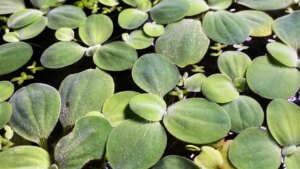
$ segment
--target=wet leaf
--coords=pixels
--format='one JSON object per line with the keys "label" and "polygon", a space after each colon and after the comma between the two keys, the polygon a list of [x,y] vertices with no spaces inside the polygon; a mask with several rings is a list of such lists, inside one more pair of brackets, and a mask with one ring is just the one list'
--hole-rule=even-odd
{"label": "wet leaf", "polygon": [[205,99],[199,98],[193,98],[180,101],[172,105],[167,109],[167,113],[163,120],[165,126],[169,132],[177,138],[184,141],[189,143],[200,144],[212,143],[226,136],[230,128],[230,119],[228,115],[223,108],[215,103],[209,101]]}
{"label": "wet leaf", "polygon": [[164,129],[159,122],[147,123],[138,121],[128,120],[123,122],[115,128],[112,131],[109,137],[107,145],[107,157],[113,169],[118,169],[149,168],[155,164],[159,160],[163,154],[167,144],[167,136]]}
{"label": "wet leaf", "polygon": [[75,42],[57,42],[45,50],[42,55],[40,60],[43,66],[54,69],[61,68],[71,65],[76,62],[80,60],[84,55],[86,49]]}
{"label": "wet leaf", "polygon": [[255,93],[265,98],[271,99],[282,98],[287,98],[295,94],[299,88],[300,84],[300,74],[298,70],[294,68],[290,68],[282,65],[272,58],[264,56],[255,59],[249,67],[247,71],[246,78],[247,76],[247,82],[251,90]]}
{"label": "wet leaf", "polygon": [[185,19],[181,21],[176,23],[170,24],[166,27],[163,35],[159,37],[157,41],[156,40],[155,50],[158,54],[162,54],[168,58],[180,67],[184,67],[188,65],[197,63],[203,58],[207,51],[209,46],[210,41],[209,40],[204,33],[202,29],[201,22],[195,20],[189,19]]}
{"label": "wet leaf", "polygon": [[267,111],[267,120],[268,126],[272,135],[279,144],[284,147],[295,145],[300,145],[300,132],[299,134],[300,127],[298,124],[298,122],[300,118],[300,108],[296,105],[295,104],[282,99],[276,99],[271,102],[268,106]]}
{"label": "wet leaf", "polygon": [[[179,72],[176,66],[163,56],[162,55],[154,54],[146,54],[139,58],[135,64],[134,64],[132,72],[132,76],[134,81],[139,87],[147,92],[154,94],[155,94],[162,97],[170,91],[176,86],[179,81]],[[161,73],[161,70],[164,70],[164,73]]]}
{"label": "wet leaf", "polygon": [[47,139],[54,128],[55,127],[59,117],[61,104],[61,100],[58,91],[54,88],[48,85],[40,83],[33,83],[26,87],[24,87],[15,92],[9,101],[13,108],[13,113],[9,122],[10,125],[14,131],[24,138],[30,141],[40,144],[42,139]]}
{"label": "wet leaf", "polygon": [[93,111],[101,111],[104,103],[107,98],[113,95],[114,91],[114,83],[112,77],[108,74],[100,70],[96,69],[89,69],[82,72],[70,75],[65,78],[61,84],[59,90],[62,100],[62,111],[60,117],[60,121],[64,127],[73,126],[76,120],[83,116],[87,113]]}

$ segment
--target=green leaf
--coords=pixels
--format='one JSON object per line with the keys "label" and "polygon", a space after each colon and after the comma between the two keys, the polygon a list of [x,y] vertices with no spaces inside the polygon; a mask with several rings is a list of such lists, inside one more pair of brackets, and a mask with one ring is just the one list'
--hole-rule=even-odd
{"label": "green leaf", "polygon": [[251,32],[250,35],[256,37],[261,37],[270,36],[272,33],[272,25],[274,21],[272,17],[266,13],[261,11],[253,10],[242,10],[242,11],[235,13],[238,15],[244,18],[248,24]]}
{"label": "green leaf", "polygon": [[118,24],[119,24],[121,28],[128,29],[133,29],[137,28],[143,24],[148,18],[148,14],[145,12],[137,9],[131,8],[129,8],[121,11],[118,17]]}
{"label": "green leaf", "polygon": [[292,13],[278,18],[274,21],[273,25],[273,29],[276,35],[285,43],[291,46],[297,50],[300,49],[300,30],[298,29],[300,26],[300,11],[296,11]]}
{"label": "green leaf", "polygon": [[100,3],[105,5],[108,6],[116,6],[120,3],[119,2],[118,0],[99,0]]}
{"label": "green leaf", "polygon": [[254,99],[250,97],[246,96],[240,96],[235,100],[222,106],[227,112],[229,114],[231,121],[231,130],[234,132],[239,133],[244,130],[251,127],[260,127],[262,124],[264,120],[264,112],[262,108],[258,102]]}
{"label": "green leaf", "polygon": [[229,77],[225,75],[221,74],[214,74],[210,76],[203,82],[202,89],[202,93],[210,100],[217,103],[227,103],[232,101],[238,98],[239,94],[233,83]]}
{"label": "green leaf", "polygon": [[196,164],[200,167],[206,169],[218,169],[222,168],[223,162],[224,162],[223,157],[222,157],[220,152],[209,146],[203,146],[202,148],[201,146],[201,151],[199,155],[195,157],[194,162],[195,160],[195,164]]}
{"label": "green leaf", "polygon": [[170,24],[166,27],[165,32],[162,36],[160,36],[156,42],[155,49],[156,52],[165,56],[168,58],[180,67],[185,67],[188,65],[197,63],[203,58],[207,51],[209,46],[210,40],[207,38],[202,29],[201,22],[196,20],[188,19],[184,19],[179,22]]}
{"label": "green leaf", "polygon": [[169,155],[160,160],[153,168],[154,169],[198,169],[200,168],[196,165],[190,160],[184,157],[183,157],[176,155]]}
{"label": "green leaf", "polygon": [[163,0],[152,8],[150,12],[151,17],[156,23],[161,24],[169,24],[180,20],[186,16],[190,9],[190,2],[189,2],[185,0]]}
{"label": "green leaf", "polygon": [[2,129],[7,123],[10,119],[12,114],[12,108],[11,104],[10,104],[7,102],[0,102],[0,129]]}
{"label": "green leaf", "polygon": [[131,6],[136,7],[139,5],[147,3],[148,0],[122,0],[123,2]]}
{"label": "green leaf", "polygon": [[30,1],[32,4],[33,5],[36,7],[40,8],[47,7],[52,7],[56,6],[60,3],[66,1],[64,0],[30,0]]}
{"label": "green leaf", "polygon": [[4,75],[14,71],[18,69],[28,62],[28,61],[31,57],[33,53],[32,47],[28,44],[23,42],[17,42],[13,43],[7,43],[0,46],[0,75]]}
{"label": "green leaf", "polygon": [[300,74],[298,70],[294,68],[290,68],[282,65],[272,58],[264,56],[255,59],[249,67],[247,71],[246,78],[247,76],[247,82],[251,90],[255,93],[265,98],[271,99],[280,98],[288,98],[296,93],[299,88],[300,84]]}
{"label": "green leaf", "polygon": [[115,94],[107,99],[104,104],[103,107],[102,111],[105,117],[111,122],[113,126],[117,126],[118,125],[125,120],[130,118],[133,117],[134,117],[135,113],[130,109],[129,105],[129,101],[135,96],[139,95],[139,93],[134,91],[124,91]]}
{"label": "green leaf", "polygon": [[291,169],[295,169],[300,168],[300,162],[299,164],[300,158],[300,150],[298,147],[298,150],[291,155],[290,156],[286,156],[285,158],[285,162],[286,168]]}
{"label": "green leaf", "polygon": [[291,3],[295,2],[292,0],[237,0],[237,3],[248,7],[253,9],[262,10],[273,10],[282,9],[288,7]]}
{"label": "green leaf", "polygon": [[250,128],[243,131],[236,137],[230,147],[229,152],[229,158],[235,167],[245,169],[275,169],[279,168],[281,161],[281,150],[279,146],[275,142],[269,134],[269,133],[259,128]]}
{"label": "green leaf", "polygon": [[214,103],[202,98],[193,98],[180,101],[172,105],[167,109],[167,113],[163,120],[165,126],[169,132],[177,138],[184,141],[189,143],[200,144],[212,143],[226,136],[230,128],[230,119],[228,115],[222,107]]}
{"label": "green leaf", "polygon": [[82,168],[85,164],[91,160],[97,159],[101,159],[104,155],[107,139],[112,129],[112,127],[109,122],[109,121],[102,117],[96,116],[88,116],[80,118],[77,122],[76,120],[75,126],[72,132],[66,136],[61,139],[57,144],[55,148],[55,159],[56,163],[60,169],[77,169]]}
{"label": "green leaf", "polygon": [[16,30],[14,31],[18,34],[18,38],[21,40],[24,40],[33,38],[37,36],[41,33],[42,33],[45,28],[46,28],[47,23],[47,19],[46,17],[42,17],[40,18],[34,22],[22,28]]}
{"label": "green leaf", "polygon": [[24,9],[19,11],[18,11],[11,15],[8,19],[7,24],[9,28],[11,28],[16,29],[21,28],[30,24],[36,21],[42,17],[43,13],[41,11],[34,9]]}
{"label": "green leaf", "polygon": [[75,33],[72,29],[68,28],[62,28],[58,29],[55,33],[56,40],[57,39],[61,41],[72,41],[74,39]]}
{"label": "green leaf", "polygon": [[218,61],[218,67],[221,73],[224,74],[228,76],[233,80],[237,79],[238,78],[245,77],[246,73],[247,70],[252,61],[248,55],[242,52],[234,51],[226,51],[219,56]]}
{"label": "green leaf", "polygon": [[148,23],[144,24],[143,29],[145,33],[149,36],[153,37],[157,37],[161,36],[164,32],[165,30],[163,25],[156,24],[155,22],[146,22]]}
{"label": "green leaf", "polygon": [[63,27],[67,27],[73,29],[77,28],[83,24],[85,24],[84,23],[86,19],[86,15],[83,10],[75,6],[69,5],[64,5],[53,9],[47,14],[48,22],[47,26],[52,29],[56,30]]}
{"label": "green leaf", "polygon": [[3,40],[7,42],[11,42],[14,43],[15,42],[19,42],[20,40],[18,34],[15,32],[6,32],[3,36]]}
{"label": "green leaf", "polygon": [[50,155],[43,149],[38,147],[32,146],[18,146],[6,150],[0,153],[0,160],[1,168],[4,169],[19,169],[23,168],[38,169],[47,169],[50,167],[51,163]]}
{"label": "green leaf", "polygon": [[96,14],[92,15],[90,15],[86,20],[84,24],[79,28],[79,35],[82,41],[89,46],[93,46],[99,44],[101,44],[108,40],[111,35],[112,35],[113,31],[113,24],[111,19],[108,16],[101,14],[94,15]]}
{"label": "green leaf", "polygon": [[25,9],[25,5],[23,0],[1,0],[0,3],[0,15],[14,13],[23,9]]}
{"label": "green leaf", "polygon": [[102,107],[104,103],[107,98],[113,95],[114,91],[114,83],[112,77],[108,74],[98,69],[92,70],[94,69],[89,69],[82,72],[70,75],[65,78],[61,84],[59,90],[62,100],[62,110],[60,118],[60,122],[62,123],[63,127],[73,126],[76,120],[83,116],[87,113],[93,111],[101,111]]}
{"label": "green leaf", "polygon": [[[154,54],[146,54],[139,58],[135,64],[134,64],[132,72],[132,76],[135,83],[142,89],[149,93],[155,94],[162,97],[170,91],[176,86],[179,81],[179,72],[176,66],[163,56],[162,55]],[[163,70],[164,73],[160,72]]]}
{"label": "green leaf", "polygon": [[285,66],[292,67],[297,67],[298,57],[297,51],[293,48],[282,43],[276,42],[271,43],[267,44],[267,49],[270,54],[279,62],[285,65]]}
{"label": "green leaf", "polygon": [[203,21],[203,26],[204,30],[208,37],[209,37],[213,40],[221,43],[229,45],[238,44],[243,42],[247,39],[250,34],[250,29],[245,19],[240,16],[227,11],[221,10],[219,11],[213,12],[211,11],[205,14]]}
{"label": "green leaf", "polygon": [[129,37],[127,38],[129,39],[124,39],[125,42],[134,48],[138,50],[141,49],[145,49],[151,46],[154,40],[154,38],[148,36],[141,30],[138,30],[131,32]]}
{"label": "green leaf", "polygon": [[13,130],[21,136],[26,139],[33,142],[40,144],[42,139],[47,139],[58,121],[61,105],[61,100],[58,91],[54,88],[45,84],[38,83],[34,83],[26,87],[24,87],[16,91],[9,101],[13,108],[13,113],[9,123]]}
{"label": "green leaf", "polygon": [[76,62],[80,60],[84,55],[86,49],[75,42],[57,42],[45,50],[42,55],[40,60],[43,66],[54,69],[61,68],[71,65]]}
{"label": "green leaf", "polygon": [[7,81],[0,81],[0,102],[2,102],[8,99],[13,94],[14,90],[14,86],[11,82]]}
{"label": "green leaf", "polygon": [[167,136],[164,129],[159,122],[147,123],[138,121],[128,120],[123,122],[115,128],[112,131],[108,139],[107,147],[107,157],[113,169],[144,169],[149,168],[155,164],[159,160],[163,154],[167,144]]}
{"label": "green leaf", "polygon": [[300,108],[296,105],[295,104],[282,99],[276,99],[271,102],[268,106],[267,111],[267,120],[268,126],[272,135],[279,144],[284,147],[295,145],[300,145],[300,132],[299,134],[300,126],[299,127],[298,122],[300,119]]}
{"label": "green leaf", "polygon": [[205,0],[186,0],[188,1],[190,5],[189,10],[186,14],[186,16],[193,16],[209,10],[209,7]]}
{"label": "green leaf", "polygon": [[95,53],[93,57],[93,60],[96,65],[100,68],[105,70],[116,71],[121,71],[126,70],[132,67],[135,62],[138,58],[138,54],[137,54],[136,50],[129,45],[124,42],[119,41],[115,41],[113,42],[100,47]]}
{"label": "green leaf", "polygon": [[196,73],[198,74],[195,74],[191,76],[186,79],[185,78],[184,85],[184,89],[185,87],[188,91],[193,92],[200,92],[204,81],[206,80],[206,76],[205,75],[201,73]]}
{"label": "green leaf", "polygon": [[232,2],[232,0],[208,0],[208,4],[210,8],[210,9],[217,10],[221,10],[226,9],[231,6]]}
{"label": "green leaf", "polygon": [[129,103],[130,107],[133,112],[146,120],[151,121],[160,121],[166,113],[167,106],[164,100],[158,96],[157,95],[149,94],[141,94],[132,98]]}

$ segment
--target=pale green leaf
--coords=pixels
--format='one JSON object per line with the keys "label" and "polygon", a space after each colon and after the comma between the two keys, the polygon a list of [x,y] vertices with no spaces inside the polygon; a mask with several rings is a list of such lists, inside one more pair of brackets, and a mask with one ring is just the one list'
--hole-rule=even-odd
{"label": "pale green leaf", "polygon": [[7,102],[0,102],[0,129],[1,129],[7,124],[11,117],[12,113],[12,108],[11,104],[10,104]]}
{"label": "pale green leaf", "polygon": [[14,13],[23,9],[25,9],[25,7],[24,0],[1,0],[0,3],[0,15]]}
{"label": "pale green leaf", "polygon": [[18,11],[13,14],[8,18],[7,25],[8,27],[16,29],[21,28],[30,24],[36,21],[42,17],[43,13],[41,11],[34,9],[25,9]]}
{"label": "pale green leaf", "polygon": [[248,7],[253,9],[262,10],[273,10],[282,9],[288,7],[291,3],[295,2],[292,0],[237,0],[237,3]]}
{"label": "pale green leaf", "polygon": [[62,28],[58,29],[55,33],[56,40],[57,39],[61,41],[72,41],[74,38],[75,33],[72,29],[68,28]]}
{"label": "pale green leaf", "polygon": [[186,16],[191,16],[199,14],[208,10],[209,10],[209,7],[206,1],[204,0],[187,0],[190,4],[189,10],[186,14]]}
{"label": "pale green leaf", "polygon": [[119,4],[119,0],[99,0],[100,3],[105,5],[108,6],[117,6]]}
{"label": "pale green leaf", "polygon": [[300,149],[298,146],[298,150],[291,155],[286,157],[285,158],[285,164],[287,168],[288,169],[296,169],[300,168],[300,162],[299,164],[300,158]]}
{"label": "pale green leaf", "polygon": [[145,33],[149,36],[153,37],[157,37],[161,36],[164,32],[165,30],[163,25],[156,24],[155,22],[149,22],[145,24],[144,23],[143,29]]}
{"label": "pale green leaf", "polygon": [[147,13],[137,9],[133,8],[129,8],[121,11],[118,17],[118,23],[120,26],[121,27],[125,29],[134,29],[140,26],[148,19],[148,15]]}
{"label": "pale green leaf", "polygon": [[202,87],[203,82],[206,80],[206,76],[205,75],[201,73],[196,73],[198,74],[195,74],[191,76],[184,80],[184,89],[185,87],[188,91],[193,92],[200,92]]}
{"label": "pale green leaf", "polygon": [[190,160],[184,157],[176,155],[169,155],[160,160],[153,168],[154,169],[199,169],[199,167]]}
{"label": "pale green leaf", "polygon": [[292,67],[297,67],[298,57],[297,51],[293,48],[284,44],[278,42],[275,42],[267,44],[267,49],[270,54],[279,62],[285,65],[285,66]]}
{"label": "pale green leaf", "polygon": [[194,161],[200,168],[207,169],[218,169],[222,168],[223,162],[224,162],[223,157],[222,157],[220,152],[209,146],[203,146],[202,148],[201,146],[201,151],[199,155],[195,157]]}
{"label": "pale green leaf", "polygon": [[132,32],[131,32],[128,38],[129,39],[124,39],[126,43],[133,47],[134,48],[138,50],[141,49],[145,49],[151,46],[154,40],[155,39],[147,35],[141,30],[136,30]]}
{"label": "pale green leaf", "polygon": [[34,22],[22,28],[16,30],[14,31],[18,34],[18,38],[21,40],[24,40],[33,38],[37,36],[41,33],[43,32],[46,27],[47,23],[47,19],[46,17],[42,17],[40,18]]}
{"label": "pale green leaf", "polygon": [[11,82],[7,81],[0,81],[0,102],[2,102],[8,99],[13,94],[14,90],[14,86]]}
{"label": "pale green leaf", "polygon": [[221,10],[226,9],[231,6],[232,2],[232,0],[208,0],[208,4],[210,8],[210,9],[217,10]]}

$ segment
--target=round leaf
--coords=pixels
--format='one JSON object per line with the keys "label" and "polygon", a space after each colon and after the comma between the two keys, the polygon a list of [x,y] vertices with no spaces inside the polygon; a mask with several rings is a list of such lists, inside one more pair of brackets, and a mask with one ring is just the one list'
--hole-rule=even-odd
{"label": "round leaf", "polygon": [[109,121],[104,118],[96,116],[86,116],[76,121],[75,126],[72,132],[66,136],[61,139],[57,144],[55,148],[55,160],[59,168],[65,169],[69,169],[82,168],[84,164],[91,160],[97,159],[101,159],[103,157],[107,140],[108,137],[112,129],[112,127],[109,122]]}
{"label": "round leaf", "polygon": [[24,87],[16,91],[9,101],[13,108],[13,113],[11,118],[9,122],[13,130],[21,136],[30,141],[40,144],[40,139],[47,139],[58,121],[59,116],[60,112],[61,100],[58,91],[54,88],[45,84],[38,83],[34,83],[26,87]]}
{"label": "round leaf", "polygon": [[47,26],[52,29],[56,30],[60,28],[67,27],[73,29],[77,28],[85,22],[86,18],[86,16],[82,9],[79,8],[75,6],[69,5],[65,5],[55,8],[49,12],[47,16],[48,20],[48,22]]}
{"label": "round leaf", "polygon": [[[276,35],[285,43],[295,48],[296,49],[300,49],[300,30],[298,29],[300,26],[300,11],[296,11],[292,13],[281,17],[280,17],[274,21],[273,25],[273,29]],[[289,0],[291,1],[293,0]]]}
{"label": "round leaf", "polygon": [[165,116],[163,120],[165,126],[169,132],[177,138],[186,142],[197,144],[202,144],[211,143],[225,137],[230,129],[230,119],[228,115],[223,108],[215,103],[199,98],[193,98],[180,101],[174,104],[169,107]]}
{"label": "round leaf", "polygon": [[217,10],[221,10],[226,9],[231,6],[232,2],[232,0],[208,0],[208,4],[210,8],[210,9]]}
{"label": "round leaf", "polygon": [[136,7],[147,2],[147,0],[122,0],[123,2],[131,6]]}
{"label": "round leaf", "polygon": [[275,143],[270,135],[265,131],[259,128],[250,128],[243,131],[236,137],[230,147],[229,152],[229,158],[235,167],[245,169],[275,169],[279,168],[281,161],[281,150],[279,146]]}
{"label": "round leaf", "polygon": [[164,32],[165,30],[163,25],[156,24],[155,22],[150,23],[149,21],[148,23],[144,24],[143,29],[145,33],[149,36],[153,37],[157,37],[161,36]]}
{"label": "round leaf", "polygon": [[[170,91],[176,86],[179,81],[179,72],[176,66],[163,56],[156,54],[146,54],[139,58],[137,62],[134,64],[132,72],[132,76],[134,81],[139,87],[147,92],[152,93],[158,95],[162,97]],[[163,73],[161,72],[163,69]]]}
{"label": "round leaf", "polygon": [[272,135],[279,144],[284,147],[295,145],[300,145],[300,132],[299,134],[300,127],[298,122],[300,119],[300,108],[296,105],[295,104],[282,99],[276,99],[271,102],[268,106],[267,111],[267,120],[268,126]]}
{"label": "round leaf", "polygon": [[138,54],[137,54],[136,50],[129,45],[123,42],[119,41],[115,41],[115,42],[110,43],[100,47],[95,53],[93,57],[93,60],[96,65],[100,68],[105,70],[116,71],[120,71],[128,69],[132,67],[135,62],[138,58]]}
{"label": "round leaf", "polygon": [[30,146],[18,146],[6,150],[0,153],[0,158],[1,168],[6,169],[19,169],[23,168],[38,169],[47,169],[50,167],[51,163],[50,155],[43,149],[38,147]]}
{"label": "round leaf", "polygon": [[125,29],[134,29],[140,26],[148,19],[148,15],[147,13],[137,9],[131,8],[127,8],[129,9],[126,9],[121,12],[120,13],[118,18],[118,22],[121,27]]}
{"label": "round leaf", "polygon": [[165,56],[168,58],[180,67],[184,67],[188,65],[197,63],[203,58],[207,51],[209,46],[210,41],[209,40],[204,33],[202,29],[201,22],[196,20],[189,19],[185,19],[176,23],[170,24],[166,27],[165,32],[162,36],[160,36],[156,42],[155,49],[156,52]]}
{"label": "round leaf", "polygon": [[203,21],[203,27],[206,34],[213,40],[221,43],[230,45],[237,44],[244,42],[248,37],[250,34],[250,29],[245,19],[244,19],[240,16],[229,12],[227,11],[222,10],[214,12],[211,11],[205,14]]}
{"label": "round leaf", "polygon": [[0,75],[4,75],[14,71],[18,69],[28,62],[27,61],[31,58],[31,57],[33,53],[32,47],[28,44],[23,42],[18,42],[14,43],[10,43],[4,44],[0,46]]}
{"label": "round leaf", "polygon": [[72,41],[74,38],[75,33],[74,32],[72,29],[68,28],[62,28],[58,29],[55,33],[56,40],[57,39],[61,41]]}
{"label": "round leaf", "polygon": [[99,0],[100,3],[105,5],[108,6],[117,6],[119,4],[118,0]]}
{"label": "round leaf", "polygon": [[101,111],[102,107],[104,103],[107,98],[113,95],[114,91],[114,83],[112,77],[108,74],[98,69],[94,70],[93,69],[89,69],[82,72],[70,75],[65,78],[61,84],[59,90],[62,100],[62,111],[60,117],[60,121],[64,127],[73,126],[76,120],[83,116],[87,113],[93,111]]}
{"label": "round leaf", "polygon": [[99,44],[101,44],[108,40],[111,35],[112,35],[113,31],[113,25],[112,21],[108,16],[101,14],[96,15],[94,14],[95,15],[90,15],[86,20],[84,24],[79,28],[79,35],[83,42],[89,46],[93,46]]}
{"label": "round leaf", "polygon": [[0,102],[2,102],[8,99],[13,94],[14,90],[14,86],[11,82],[7,81],[0,81]]}
{"label": "round leaf", "polygon": [[83,57],[86,50],[85,48],[74,42],[59,42],[52,45],[44,51],[44,52],[41,57],[41,62],[43,66],[54,69],[61,68],[71,65],[76,62],[80,60]]}
{"label": "round leaf", "polygon": [[150,12],[151,17],[156,23],[161,24],[169,24],[177,21],[185,17],[185,15],[189,12],[190,8],[190,4],[188,1],[184,0],[166,0],[162,1],[153,7]]}
{"label": "round leaf", "polygon": [[227,103],[232,101],[238,98],[239,94],[234,85],[228,76],[221,74],[214,74],[210,76],[203,82],[202,88],[202,92],[208,99],[217,103]]}
{"label": "round leaf", "polygon": [[204,0],[186,0],[189,2],[190,6],[189,10],[186,14],[186,16],[191,16],[199,14],[208,10],[209,10],[209,7],[206,1]]}
{"label": "round leaf", "polygon": [[[145,49],[151,46],[154,40],[154,38],[148,36],[141,30],[137,30],[132,32],[131,33],[127,39],[124,39],[124,41],[135,49],[139,50],[140,49]],[[127,35],[129,34],[124,34]]]}
{"label": "round leaf", "polygon": [[238,15],[244,18],[248,24],[249,27],[251,32],[250,35],[256,37],[263,37],[268,36],[272,34],[272,30],[273,18],[266,13],[261,11],[253,10],[242,10],[242,11],[235,13]]}
{"label": "round leaf", "polygon": [[288,7],[288,6],[295,1],[292,0],[239,0],[236,2],[242,5],[246,6],[253,9],[262,10],[273,10],[282,9]]}
{"label": "round leaf", "polygon": [[273,99],[278,98],[287,98],[295,94],[299,88],[300,84],[300,74],[298,70],[294,68],[285,67],[276,61],[272,58],[270,58],[263,56],[255,59],[249,67],[247,71],[246,78],[247,76],[247,82],[251,90],[255,93],[265,98]]}
{"label": "round leaf", "polygon": [[34,6],[42,9],[42,8],[51,7],[57,6],[58,4],[63,2],[67,0],[30,0],[31,4],[34,5]]}
{"label": "round leaf", "polygon": [[190,160],[184,157],[179,156],[175,155],[169,155],[160,160],[153,168],[154,169],[198,169],[200,168],[196,165]]}
{"label": "round leaf", "polygon": [[279,62],[285,65],[286,66],[293,67],[297,67],[298,57],[297,51],[291,47],[281,43],[275,42],[267,44],[267,49],[270,54]]}
{"label": "round leaf", "polygon": [[201,73],[196,73],[198,74],[195,74],[191,76],[186,79],[185,78],[184,85],[184,89],[185,87],[188,91],[193,92],[200,92],[202,87],[203,82],[206,80],[206,76],[205,75]]}
{"label": "round leaf", "polygon": [[262,124],[264,120],[264,113],[262,108],[258,102],[254,99],[250,97],[246,96],[240,96],[235,100],[222,106],[227,112],[229,114],[231,121],[231,130],[237,133],[238,133],[248,128],[253,127],[260,127]]}
{"label": "round leaf", "polygon": [[162,120],[162,118],[166,113],[167,106],[164,100],[161,98],[155,95],[151,94],[140,94],[142,95],[138,95],[132,98],[129,103],[131,110],[138,115],[146,120],[153,121],[158,121]]}
{"label": "round leaf", "polygon": [[167,141],[167,137],[164,129],[159,122],[147,123],[140,122],[138,121],[128,120],[123,122],[115,128],[113,130],[110,135],[108,139],[107,147],[107,157],[113,169],[118,169],[149,168],[155,164],[159,160],[163,154],[166,147]]}
{"label": "round leaf", "polygon": [[8,27],[16,29],[26,26],[34,22],[42,17],[43,13],[41,11],[34,9],[24,9],[19,11],[18,11],[11,15],[8,19],[7,23]]}
{"label": "round leaf", "polygon": [[25,8],[25,5],[23,0],[1,0],[0,3],[0,15],[14,13],[21,10]]}
{"label": "round leaf", "polygon": [[285,162],[286,168],[291,169],[295,169],[300,168],[300,162],[299,164],[300,158],[300,150],[298,147],[298,150],[291,155],[290,156],[286,156],[285,158]]}
{"label": "round leaf", "polygon": [[234,51],[226,51],[219,56],[218,61],[218,67],[221,73],[226,75],[230,77],[233,81],[234,80],[238,78],[245,77],[247,69],[251,63],[252,62],[249,56],[246,54],[242,52]]}
{"label": "round leaf", "polygon": [[102,111],[104,115],[113,125],[114,126],[116,126],[126,119],[131,118],[134,114],[134,112],[130,109],[129,105],[129,101],[135,96],[139,95],[139,93],[138,92],[130,91],[123,91],[125,92],[120,92],[115,94],[107,99],[104,104],[103,107]]}
{"label": "round leaf", "polygon": [[42,17],[40,18],[34,22],[22,28],[16,30],[14,31],[18,34],[18,38],[21,40],[24,40],[33,38],[37,36],[46,28],[47,23],[47,19],[46,17]]}
{"label": "round leaf", "polygon": [[7,123],[10,119],[12,114],[12,108],[11,104],[10,104],[7,102],[0,102],[0,129],[2,129]]}

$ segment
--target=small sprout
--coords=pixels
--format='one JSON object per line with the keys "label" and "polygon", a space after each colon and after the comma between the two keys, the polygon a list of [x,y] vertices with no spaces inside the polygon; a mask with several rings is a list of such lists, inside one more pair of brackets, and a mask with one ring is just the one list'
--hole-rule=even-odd
{"label": "small sprout", "polygon": [[28,69],[34,74],[38,71],[44,70],[45,68],[41,66],[37,66],[36,67],[37,63],[35,60],[30,67],[29,65],[27,68]]}
{"label": "small sprout", "polygon": [[6,125],[4,126],[5,134],[6,135],[4,135],[6,139],[11,140],[14,134],[14,132],[11,128],[10,126]]}
{"label": "small sprout", "polygon": [[220,43],[215,43],[215,45],[210,47],[210,49],[217,51],[215,53],[211,53],[210,56],[216,57],[221,55],[223,52],[223,50],[222,49],[228,46]]}
{"label": "small sprout", "polygon": [[0,21],[1,21],[6,23],[8,19],[8,18],[4,16],[0,16]]}
{"label": "small sprout", "polygon": [[184,81],[188,78],[188,74],[186,71],[181,78],[177,86],[183,86],[184,85]]}
{"label": "small sprout", "polygon": [[181,100],[185,99],[185,94],[189,92],[187,90],[183,90],[177,87],[176,86],[175,90],[174,90],[170,92],[169,91],[169,95],[173,96],[177,96],[179,100]]}
{"label": "small sprout", "polygon": [[185,146],[186,150],[194,152],[200,152],[201,150],[202,149],[197,146],[193,145],[187,145]]}
{"label": "small sprout", "polygon": [[25,80],[35,79],[34,78],[34,76],[30,75],[28,75],[24,72],[22,72],[20,76],[21,77],[15,77],[10,81],[13,82],[17,82],[18,86],[19,85],[23,84]]}
{"label": "small sprout", "polygon": [[129,40],[130,36],[128,33],[123,33],[122,36],[123,41],[127,42]]}
{"label": "small sprout", "polygon": [[289,7],[284,11],[289,14],[290,14],[294,12],[294,10],[290,7]]}
{"label": "small sprout", "polygon": [[105,14],[106,14],[114,12],[116,9],[119,13],[122,9],[122,7],[114,6],[113,6],[109,8],[105,7],[102,8],[102,12],[100,13]]}
{"label": "small sprout", "polygon": [[193,66],[193,69],[190,71],[197,73],[204,73],[205,72],[204,67],[204,66],[191,65]]}

